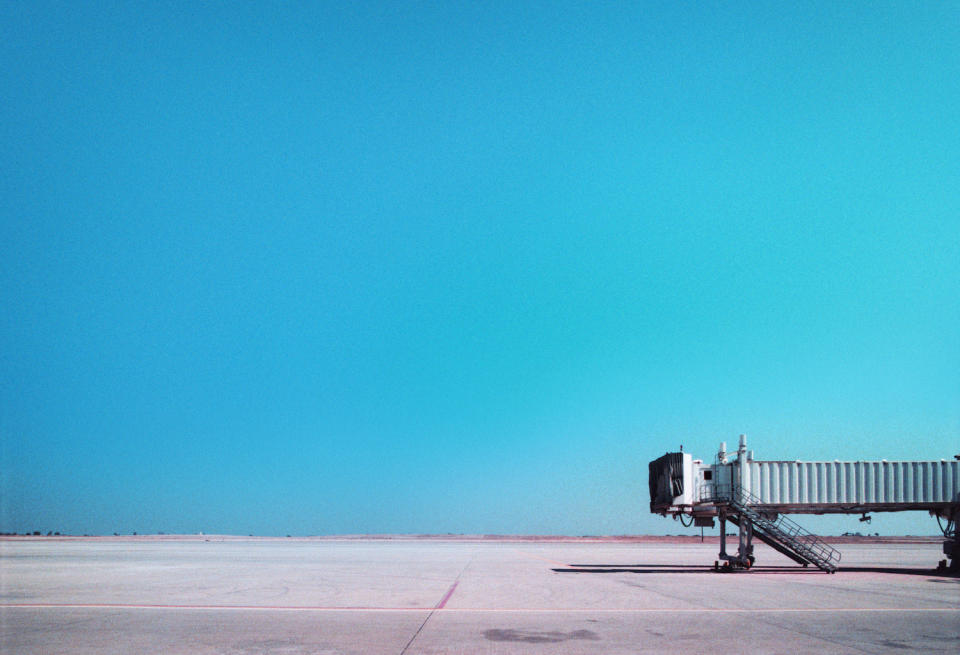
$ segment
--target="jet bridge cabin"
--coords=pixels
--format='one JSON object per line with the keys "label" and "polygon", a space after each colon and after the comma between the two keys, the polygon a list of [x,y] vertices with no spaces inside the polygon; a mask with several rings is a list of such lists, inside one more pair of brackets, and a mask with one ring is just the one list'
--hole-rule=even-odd
{"label": "jet bridge cabin", "polygon": [[[752,540],[754,536],[805,566],[812,563],[829,572],[836,570],[841,554],[787,518],[785,514],[865,514],[870,512],[927,511],[936,516],[945,537],[944,550],[953,568],[960,568],[960,548],[957,544],[956,522],[960,515],[960,463],[957,459],[933,461],[758,461],[746,447],[746,438],[742,435],[737,453],[726,453],[726,445],[722,443],[714,462],[709,464],[686,453],[669,453],[649,463],[650,512],[677,517],[687,525],[713,525],[715,517],[721,521],[721,557],[729,566],[747,568],[753,563]],[[740,550],[737,555],[727,555],[725,547],[725,523],[728,519],[740,528]]]}

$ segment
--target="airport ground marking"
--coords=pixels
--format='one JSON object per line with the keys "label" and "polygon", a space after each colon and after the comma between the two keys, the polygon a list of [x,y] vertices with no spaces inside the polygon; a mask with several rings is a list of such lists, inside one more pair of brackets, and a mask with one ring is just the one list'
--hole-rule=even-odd
{"label": "airport ground marking", "polygon": [[444,609],[447,603],[453,594],[457,587],[459,583],[459,578],[452,585],[438,604],[437,604],[435,609]]}
{"label": "airport ground marking", "polygon": [[427,615],[419,627],[401,651],[400,655],[405,655],[406,653],[435,613],[439,611],[445,611],[445,606],[457,587],[459,581],[463,574],[473,561],[476,555],[475,551],[464,566],[457,575],[450,587],[442,598]]}
{"label": "airport ground marking", "polygon": [[476,608],[410,607],[324,606],[267,606],[245,605],[197,605],[90,603],[9,603],[0,605],[0,609],[92,609],[115,610],[229,611],[326,612],[368,612],[431,613],[438,610],[457,613],[619,613],[646,614],[681,613],[704,613],[727,614],[750,613],[806,613],[911,612],[960,612],[960,607],[890,608],[676,608]]}

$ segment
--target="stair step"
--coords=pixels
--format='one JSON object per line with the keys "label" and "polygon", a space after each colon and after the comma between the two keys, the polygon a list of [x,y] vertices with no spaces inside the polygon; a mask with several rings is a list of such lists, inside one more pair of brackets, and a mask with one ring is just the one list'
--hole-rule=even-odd
{"label": "stair step", "polygon": [[[781,514],[774,520],[766,518],[759,512],[736,498],[744,498],[748,501],[759,502],[738,489],[733,498],[726,500],[727,504],[754,525],[754,534],[764,542],[801,563],[812,563],[827,572],[834,572],[838,569],[839,553],[815,535],[808,532]],[[739,526],[739,519],[735,523]]]}

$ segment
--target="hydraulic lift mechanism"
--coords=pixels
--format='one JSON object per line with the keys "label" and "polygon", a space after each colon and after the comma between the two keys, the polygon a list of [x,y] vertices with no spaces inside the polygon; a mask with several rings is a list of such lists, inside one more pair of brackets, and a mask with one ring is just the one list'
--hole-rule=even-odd
{"label": "hydraulic lift mechanism", "polygon": [[[753,538],[760,540],[803,566],[813,564],[830,573],[837,571],[841,555],[838,551],[788,518],[786,514],[863,514],[861,521],[869,521],[872,512],[927,511],[936,516],[945,538],[943,549],[947,559],[940,566],[960,571],[960,548],[956,528],[960,515],[960,459],[925,461],[757,461],[747,449],[745,435],[741,435],[737,453],[726,453],[726,443],[721,444],[714,463],[707,464],[685,452],[668,453],[649,463],[650,512],[680,519],[686,525],[713,526],[715,518],[720,520],[720,558],[728,570],[747,569],[754,563]],[[726,521],[739,527],[739,542],[735,555],[727,552]]]}

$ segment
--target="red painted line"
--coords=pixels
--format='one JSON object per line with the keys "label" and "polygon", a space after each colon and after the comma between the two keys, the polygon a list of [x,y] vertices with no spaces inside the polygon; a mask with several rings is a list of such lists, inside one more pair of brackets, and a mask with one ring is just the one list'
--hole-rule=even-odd
{"label": "red painted line", "polygon": [[265,605],[190,605],[119,603],[9,603],[0,605],[0,609],[7,608],[52,609],[60,608],[67,609],[142,609],[208,611],[319,611],[325,612],[344,611],[375,612],[381,611],[390,612],[430,612],[433,608],[425,607],[417,608],[413,607],[337,606],[287,606]]}
{"label": "red painted line", "polygon": [[435,609],[443,609],[446,605],[448,601],[453,594],[455,590],[458,585],[458,581],[455,581],[438,604]]}

